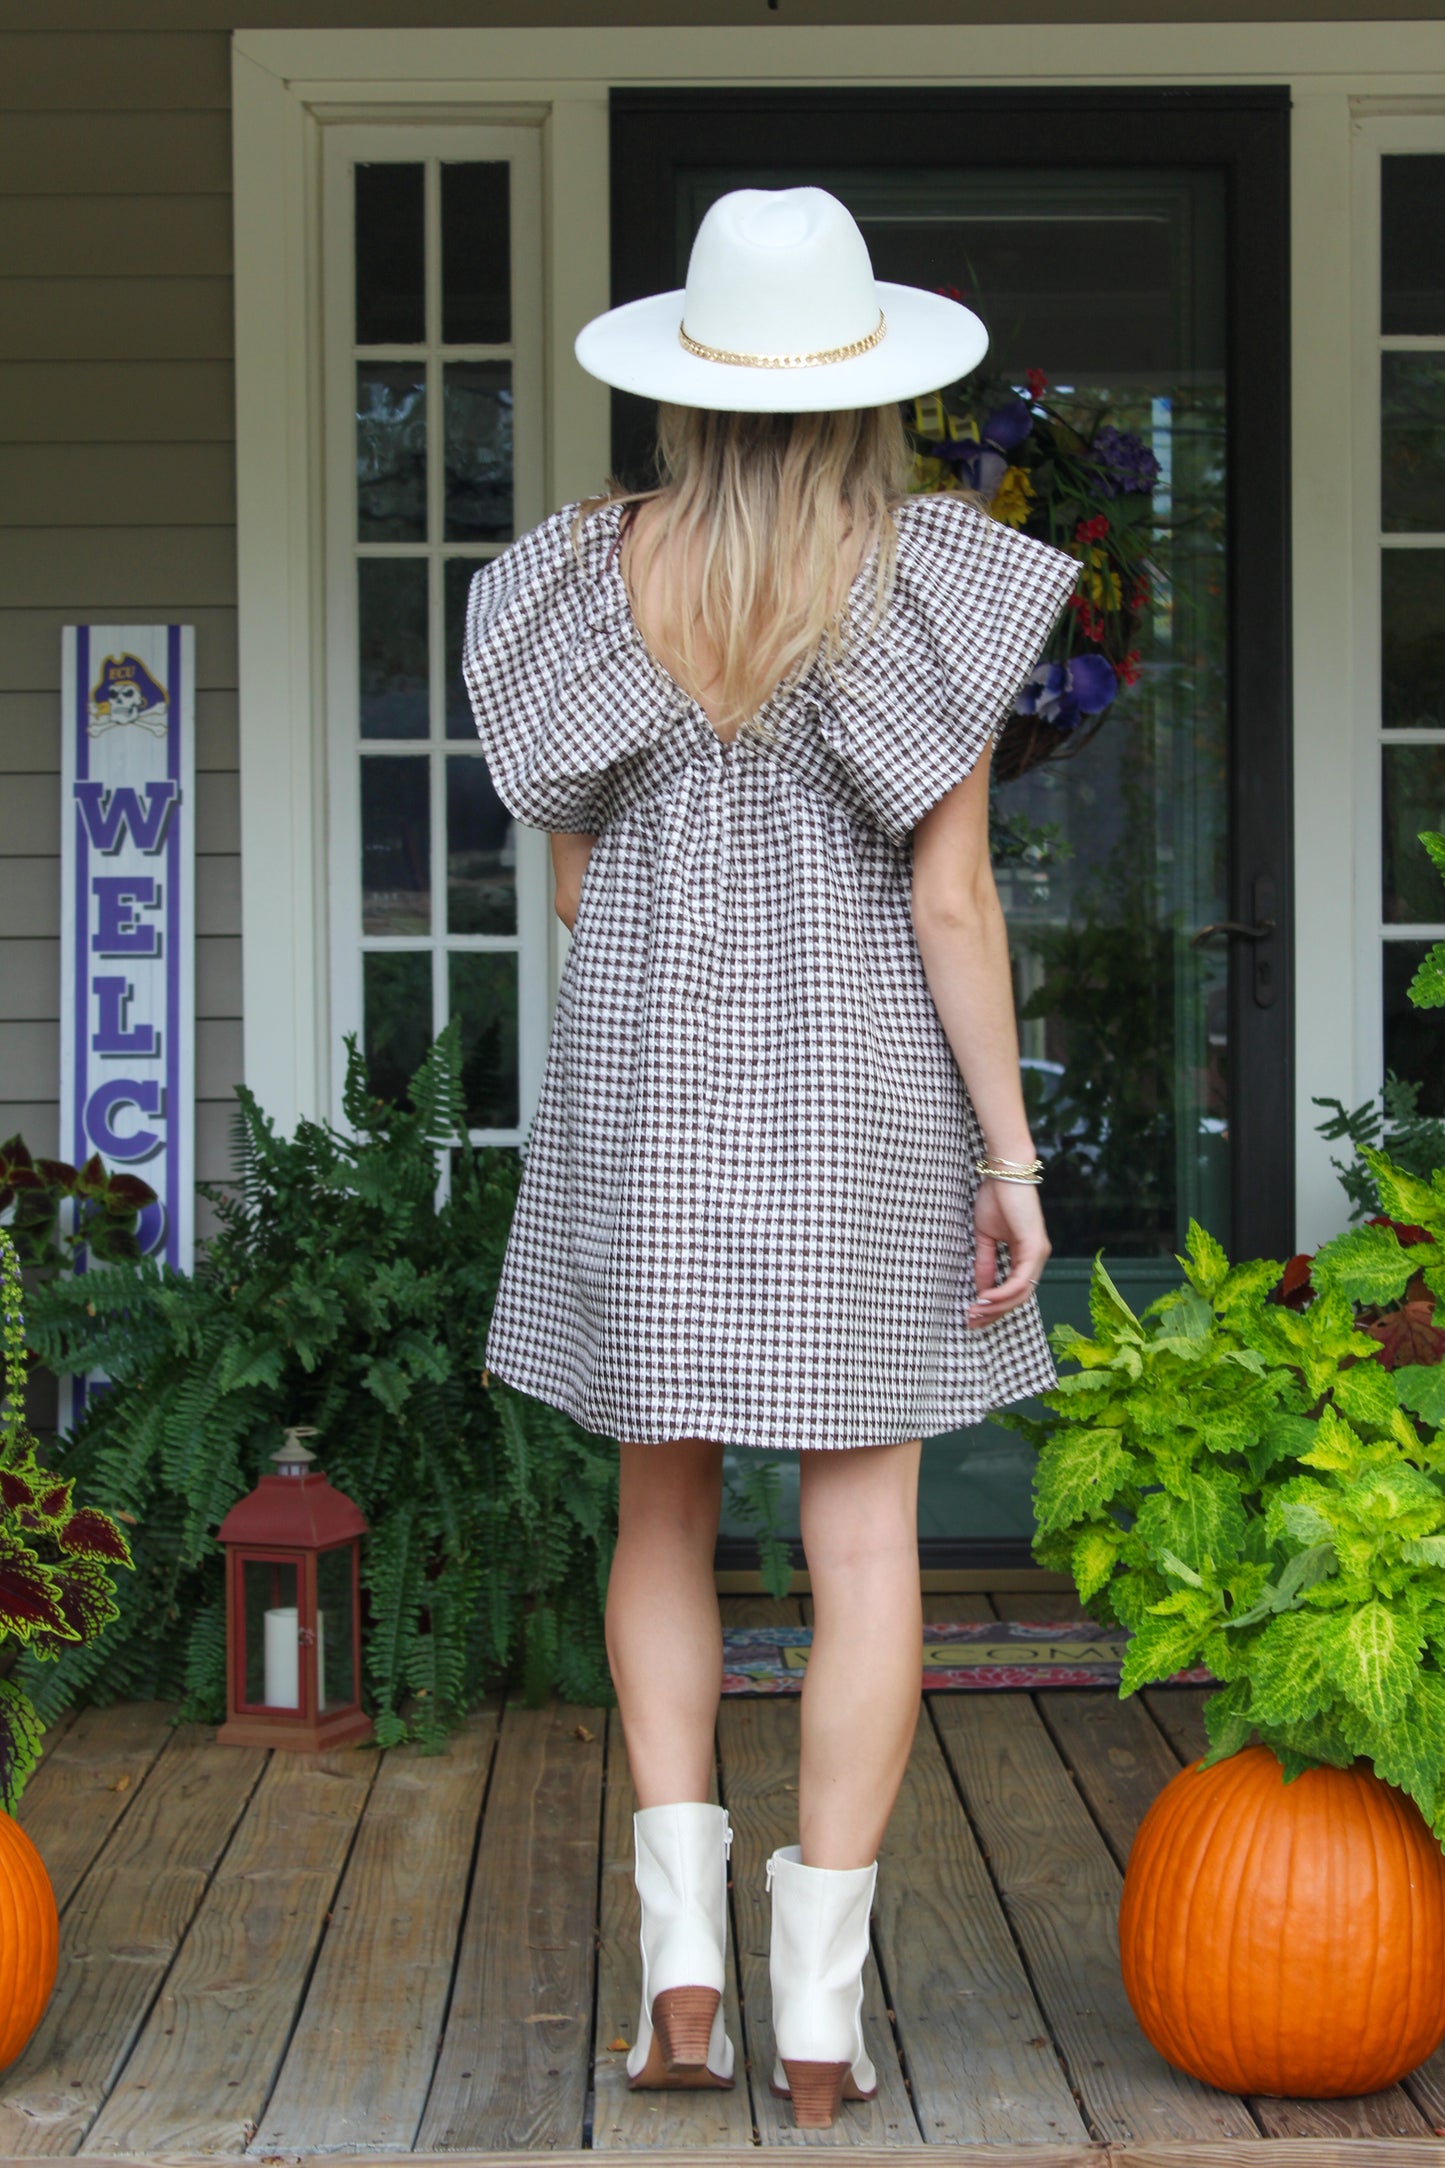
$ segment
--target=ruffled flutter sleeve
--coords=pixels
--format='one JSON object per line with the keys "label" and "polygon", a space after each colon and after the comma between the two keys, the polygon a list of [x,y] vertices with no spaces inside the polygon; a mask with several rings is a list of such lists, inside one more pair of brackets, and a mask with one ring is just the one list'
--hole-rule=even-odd
{"label": "ruffled flutter sleeve", "polygon": [[944,493],[911,497],[899,508],[895,601],[883,625],[840,670],[821,722],[880,829],[901,843],[934,804],[969,773],[1002,727],[1075,585],[1080,565],[1068,552],[1011,528],[956,496]]}
{"label": "ruffled flutter sleeve", "polygon": [[496,793],[513,817],[547,831],[597,833],[608,816],[607,771],[617,753],[605,705],[589,711],[570,694],[587,623],[587,581],[570,533],[575,506],[568,504],[479,568],[470,585],[462,659],[463,674],[477,729]]}

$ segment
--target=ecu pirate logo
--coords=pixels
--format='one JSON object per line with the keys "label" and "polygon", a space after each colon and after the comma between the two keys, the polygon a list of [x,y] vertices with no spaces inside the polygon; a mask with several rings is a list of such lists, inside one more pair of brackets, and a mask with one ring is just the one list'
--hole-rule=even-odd
{"label": "ecu pirate logo", "polygon": [[158,738],[168,734],[167,694],[141,659],[128,653],[106,657],[89,702],[89,736],[97,737],[109,729],[126,725],[138,726]]}

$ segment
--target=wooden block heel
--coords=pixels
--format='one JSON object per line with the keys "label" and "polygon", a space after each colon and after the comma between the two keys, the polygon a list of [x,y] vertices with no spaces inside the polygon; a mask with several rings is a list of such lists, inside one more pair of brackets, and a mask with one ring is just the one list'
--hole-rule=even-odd
{"label": "wooden block heel", "polygon": [[655,1998],[652,2010],[653,2036],[646,2064],[636,2077],[629,2078],[629,2089],[732,2089],[736,2079],[720,2077],[706,2065],[713,2018],[721,1998],[717,1990],[694,1986],[663,1991]]}
{"label": "wooden block heel", "polygon": [[713,2020],[721,1998],[719,1991],[697,1986],[685,1986],[660,1992],[653,2002],[652,2021],[661,2045],[665,2064],[669,2073],[705,2068]]}
{"label": "wooden block heel", "polygon": [[786,2092],[774,2084],[770,2088],[777,2097],[790,2097],[793,2103],[795,2127],[825,2128],[833,2126],[842,2099],[863,2100],[876,2097],[876,2085],[872,2092],[864,2093],[853,2080],[850,2064],[783,2060],[782,2065],[788,2082]]}

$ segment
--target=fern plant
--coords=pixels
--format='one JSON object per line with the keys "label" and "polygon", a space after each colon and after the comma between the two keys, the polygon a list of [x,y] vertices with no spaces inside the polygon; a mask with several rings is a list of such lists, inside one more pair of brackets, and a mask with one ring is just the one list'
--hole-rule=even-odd
{"label": "fern plant", "polygon": [[[235,1191],[207,1190],[220,1224],[190,1277],[146,1261],[59,1279],[36,1298],[32,1340],[57,1371],[103,1370],[109,1379],[67,1445],[67,1465],[101,1502],[134,1518],[137,1573],[105,1648],[69,1651],[42,1674],[22,1658],[27,1686],[44,1718],[74,1698],[175,1697],[188,1717],[214,1721],[224,1713],[224,1590],[216,1527],[230,1505],[252,1487],[286,1424],[313,1424],[327,1475],[362,1507],[372,1531],[363,1549],[365,1675],[380,1744],[414,1737],[433,1747],[492,1678],[520,1675],[531,1698],[611,1699],[601,1624],[616,1512],[615,1452],[608,1443],[483,1373],[485,1335],[521,1171],[515,1150],[466,1143],[457,1028],[441,1035],[411,1083],[406,1107],[373,1099],[355,1042],[349,1044],[344,1130],[308,1120],[283,1139],[246,1089],[238,1093]],[[448,1193],[438,1201],[438,1165],[450,1153]]]}

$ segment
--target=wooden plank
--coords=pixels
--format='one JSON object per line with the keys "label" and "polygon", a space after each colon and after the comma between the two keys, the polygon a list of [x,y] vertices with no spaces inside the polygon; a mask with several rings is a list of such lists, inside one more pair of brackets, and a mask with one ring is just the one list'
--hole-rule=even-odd
{"label": "wooden plank", "polygon": [[59,1016],[60,980],[59,942],[51,940],[0,937],[0,1014],[12,1020],[53,1020]]}
{"label": "wooden plank", "polygon": [[1141,1690],[1140,1699],[1153,1720],[1157,1724],[1181,1763],[1186,1764],[1206,1753],[1209,1743],[1202,1712],[1204,1703],[1216,1689],[1209,1687],[1169,1687],[1157,1686]]}
{"label": "wooden plank", "polygon": [[420,2122],[442,2034],[455,1951],[498,1723],[498,1704],[474,1711],[449,1739],[444,1754],[427,1756],[412,1746],[387,1751],[367,1802],[297,2027],[250,2151],[325,2154],[407,2149]]}
{"label": "wooden plank", "polygon": [[1049,2024],[1095,2134],[1111,2142],[1156,2137],[1251,2136],[1255,2126],[1240,2102],[1176,2073],[1143,2039],[1125,1995],[1118,1962],[1117,1919],[1121,1877],[1027,1695],[988,1691],[928,1697],[932,1713],[971,1819],[991,1860],[992,1872]]}
{"label": "wooden plank", "polygon": [[[4,607],[10,598],[0,589],[0,684],[9,692],[42,692],[58,699],[60,684],[61,632],[63,625],[77,621],[73,595],[49,606]],[[238,677],[234,595],[228,607],[189,608],[186,620],[196,627],[196,661],[199,717],[200,696],[217,688],[235,693]],[[139,621],[150,622],[149,612],[168,599],[160,586],[132,593],[146,614]],[[0,367],[0,423],[4,420],[11,374]],[[98,372],[126,377],[120,366],[96,365]],[[15,393],[19,412],[24,413],[25,394]],[[236,767],[234,759],[214,764]]]}
{"label": "wooden plank", "polygon": [[133,107],[151,112],[203,107],[230,109],[230,83],[226,37],[214,31],[194,34],[96,30],[82,34],[40,31],[6,33],[0,46],[6,105],[28,111],[89,109],[107,113]]}
{"label": "wooden plank", "polygon": [[229,194],[231,187],[229,115],[219,110],[120,112],[104,109],[101,116],[89,111],[60,112],[8,111],[0,138],[0,195],[134,194],[142,174],[147,192],[163,195]]}
{"label": "wooden plank", "polygon": [[536,1710],[509,1705],[504,1712],[446,2028],[432,2089],[414,2143],[417,2151],[581,2146],[591,2047],[597,1868],[604,1747],[602,1711],[555,1703]]}
{"label": "wooden plank", "polygon": [[235,452],[230,443],[173,442],[159,417],[155,443],[0,444],[0,499],[8,526],[164,527],[214,524],[235,521]]}
{"label": "wooden plank", "polygon": [[227,442],[234,439],[234,376],[229,360],[142,360],[99,362],[71,358],[43,362],[13,361],[0,364],[0,442],[144,443],[163,436],[167,441]]}
{"label": "wooden plank", "polygon": [[0,359],[19,361],[60,361],[82,357],[139,361],[229,359],[233,350],[232,282],[228,277],[159,276],[124,279],[105,277],[64,279],[14,278],[6,282],[6,311],[0,319]]}
{"label": "wooden plank", "polygon": [[635,1888],[632,1819],[636,1801],[620,1718],[615,1710],[608,1715],[606,1783],[600,1889],[596,2040],[594,2055],[593,2148],[600,2151],[743,2148],[751,2146],[752,2116],[737,1987],[736,1951],[730,1930],[728,1975],[724,1995],[725,2023],[735,2051],[735,2084],[731,2090],[631,2091],[626,2080],[626,2050],[610,2045],[615,2039],[635,2043],[641,1992],[638,1902]]}
{"label": "wooden plank", "polygon": [[10,610],[31,608],[70,613],[68,622],[151,622],[153,611],[159,621],[192,621],[191,611],[206,605],[234,609],[236,598],[235,535],[232,527],[207,525],[185,528],[92,528],[84,525],[0,530],[0,589]]}
{"label": "wooden plank", "polygon": [[769,1976],[770,1903],[765,1886],[765,1861],[775,1848],[797,1841],[798,1697],[724,1697],[718,1715],[722,1790],[733,1828],[733,1905],[754,2119],[763,2145],[842,2144],[852,2147],[907,2147],[921,2144],[875,1963],[865,1965],[863,2019],[867,2046],[878,2072],[878,2095],[872,2103],[847,2103],[830,2131],[797,2130],[788,2101],[774,2099],[768,2089],[773,2063]]}
{"label": "wooden plank", "polygon": [[[970,2146],[934,2148],[926,2156],[931,2168],[1109,2168],[1109,2151],[1101,2147]],[[506,2152],[457,2151],[445,2155],[446,2168],[587,2168],[593,2157],[589,2151],[519,2149]],[[108,2168],[214,2168],[214,2157],[180,2153],[165,2156],[163,2162],[133,2155],[112,2156]],[[760,2150],[754,2145],[709,2153],[709,2168],[759,2168]],[[847,2152],[850,2168],[896,2168],[896,2150],[870,2147]],[[691,2149],[680,2148],[649,2154],[649,2168],[689,2168]],[[327,2168],[376,2168],[376,2154],[327,2155]],[[1262,2147],[1251,2157],[1250,2168],[1270,2168],[1275,2154]],[[1399,2161],[1428,2158],[1413,2152],[1393,2156],[1392,2168],[1399,2168]],[[1196,2147],[1192,2157],[1201,2162],[1212,2157]],[[0,2155],[0,2168],[11,2168],[11,2163]],[[1231,2149],[1230,2158],[1243,2161],[1244,2156]],[[1297,2153],[1291,2157],[1302,2164],[1304,2158]]]}
{"label": "wooden plank", "polygon": [[51,1744],[24,1789],[16,1817],[41,1854],[62,1912],[111,1834],[136,1803],[145,1782],[172,1733],[173,1703],[130,1702],[77,1710]]}
{"label": "wooden plank", "polygon": [[881,1852],[873,1931],[920,2127],[929,2144],[1086,2142],[1089,2135],[1051,2041],[976,1839],[966,1820],[926,1707]]}
{"label": "wooden plank", "polygon": [[164,265],[169,275],[227,275],[231,268],[231,205],[222,195],[160,196],[123,193],[11,196],[0,231],[0,276],[144,276]]}
{"label": "wooden plank", "polygon": [[1445,2147],[1426,2140],[1361,2140],[1336,2142],[1312,2140],[1214,2144],[1150,2143],[1112,2147],[1108,2153],[1108,2168],[1445,2168]]}
{"label": "wooden plank", "polygon": [[253,2134],[281,2061],[347,1852],[380,1760],[375,1752],[339,1748],[322,1754],[273,1752],[133,2050],[80,2150],[86,2153],[241,2152]]}
{"label": "wooden plank", "polygon": [[59,2156],[74,2153],[94,2120],[147,2017],[156,1993],[204,1897],[208,1882],[264,1767],[264,1751],[219,1746],[212,1726],[185,1726],[175,1732],[64,1917],[57,1986],[38,2028],[20,2059],[0,2077],[0,2150],[14,2154]]}

